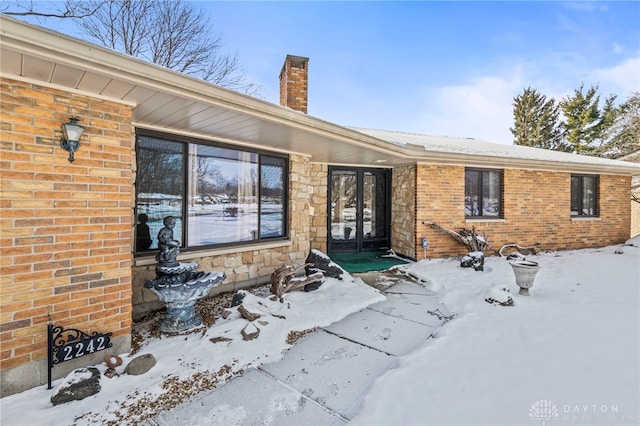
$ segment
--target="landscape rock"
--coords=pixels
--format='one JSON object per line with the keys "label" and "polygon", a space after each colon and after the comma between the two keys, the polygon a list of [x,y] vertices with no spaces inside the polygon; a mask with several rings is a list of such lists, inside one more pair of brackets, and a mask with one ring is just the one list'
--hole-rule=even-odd
{"label": "landscape rock", "polygon": [[471,252],[462,258],[460,266],[463,267],[473,267],[475,271],[484,271],[484,254],[481,252]]}
{"label": "landscape rock", "polygon": [[157,362],[155,358],[152,354],[144,354],[133,359],[125,368],[124,373],[131,375],[140,375],[145,373],[149,371]]}
{"label": "landscape rock", "polygon": [[250,321],[253,321],[261,317],[261,315],[257,313],[253,313],[249,311],[242,305],[241,304],[238,308],[238,312],[240,313],[242,317]]}
{"label": "landscape rock", "polygon": [[305,267],[305,271],[306,275],[311,275],[318,272],[322,272],[325,277],[336,278],[342,281],[342,277],[345,272],[340,266],[333,262],[330,258],[320,251],[313,249],[310,252],[306,259],[305,263],[310,265]]}
{"label": "landscape rock", "polygon": [[491,288],[485,298],[485,301],[491,304],[495,304],[503,306],[513,306],[514,301],[507,286],[505,285],[498,285]]}
{"label": "landscape rock", "polygon": [[250,323],[241,330],[242,337],[243,335],[243,340],[248,341],[255,339],[259,336],[260,332],[260,329],[252,323]]}
{"label": "landscape rock", "polygon": [[231,304],[231,307],[235,307],[241,305],[246,295],[246,293],[244,292],[238,292],[233,295],[233,296]]}
{"label": "landscape rock", "polygon": [[98,369],[93,366],[88,368],[79,368],[74,370],[66,376],[64,380],[55,391],[50,400],[54,406],[76,400],[80,400],[98,393],[101,389],[100,380],[101,375]]}

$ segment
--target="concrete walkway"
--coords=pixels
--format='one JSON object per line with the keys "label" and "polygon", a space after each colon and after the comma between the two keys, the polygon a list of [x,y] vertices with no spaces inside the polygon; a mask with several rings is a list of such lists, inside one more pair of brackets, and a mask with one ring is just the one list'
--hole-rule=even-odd
{"label": "concrete walkway", "polygon": [[396,365],[398,358],[419,347],[451,316],[435,294],[418,284],[403,280],[398,281],[384,290],[388,300],[373,305],[323,329],[305,336],[286,352],[280,361],[249,370],[218,388],[201,394],[193,400],[148,421],[147,425],[168,426],[191,425],[339,425],[348,423],[360,410],[365,395],[379,376]]}

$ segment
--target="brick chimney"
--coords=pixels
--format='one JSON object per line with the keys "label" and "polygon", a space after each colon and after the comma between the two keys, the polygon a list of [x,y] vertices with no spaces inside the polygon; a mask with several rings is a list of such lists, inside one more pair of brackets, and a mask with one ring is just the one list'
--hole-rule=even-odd
{"label": "brick chimney", "polygon": [[308,64],[309,58],[291,55],[287,55],[280,74],[280,104],[287,107],[300,111],[307,114],[308,91]]}

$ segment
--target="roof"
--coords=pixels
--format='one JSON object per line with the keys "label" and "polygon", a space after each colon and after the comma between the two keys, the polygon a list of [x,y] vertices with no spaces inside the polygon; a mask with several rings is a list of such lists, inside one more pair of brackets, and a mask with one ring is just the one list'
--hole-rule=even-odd
{"label": "roof", "polygon": [[[475,139],[438,136],[374,129],[353,128],[360,132],[402,147],[416,146],[421,147],[427,152],[444,156],[457,155],[464,155],[472,157],[478,162],[482,162],[482,159],[489,161],[493,159],[496,163],[507,164],[520,164],[524,166],[522,162],[534,162],[540,164],[546,163],[550,166],[555,163],[558,167],[563,164],[570,168],[574,166],[587,169],[598,170],[609,167],[623,167],[621,161],[592,156],[588,156],[524,146],[499,144]],[[640,173],[640,169],[636,169],[636,174]]]}
{"label": "roof", "polygon": [[107,100],[125,103],[133,107],[133,123],[135,127],[254,147],[307,156],[313,162],[340,165],[390,167],[418,162],[501,167],[515,167],[597,173],[640,174],[640,165],[626,162],[552,152],[497,144],[466,139],[445,138],[396,132],[348,128],[272,103],[217,86],[129,56],[5,16],[0,14],[0,76],[6,77]]}

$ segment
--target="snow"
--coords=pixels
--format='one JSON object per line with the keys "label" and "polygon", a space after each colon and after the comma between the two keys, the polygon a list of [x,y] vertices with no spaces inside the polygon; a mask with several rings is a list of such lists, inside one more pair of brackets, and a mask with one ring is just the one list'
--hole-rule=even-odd
{"label": "snow", "polygon": [[545,417],[533,414],[541,405],[548,404],[557,409],[547,419],[551,425],[639,424],[640,386],[640,296],[640,237],[636,237],[616,255],[614,247],[527,256],[543,265],[536,278],[529,297],[514,295],[515,305],[510,307],[487,304],[483,297],[488,288],[508,284],[512,293],[517,293],[512,270],[505,259],[494,257],[487,258],[484,272],[455,268],[450,260],[422,261],[407,267],[408,271],[426,281],[441,294],[443,303],[458,316],[441,328],[437,338],[400,360],[400,366],[380,377],[368,395],[364,406],[352,424],[363,425],[435,424],[440,425],[502,425],[541,424]]}
{"label": "snow", "polygon": [[[402,266],[404,275],[418,278],[428,300],[437,300],[449,320],[432,324],[430,339],[416,345],[406,345],[417,331],[402,336],[387,331],[384,314],[390,310],[410,320],[426,315],[407,294],[396,293],[385,296],[357,279],[328,280],[316,291],[287,293],[283,304],[247,293],[243,304],[249,311],[263,315],[254,324],[261,332],[256,340],[243,341],[239,333],[249,323],[235,313],[226,320],[220,319],[205,333],[148,340],[138,355],[152,353],[159,363],[143,376],[102,377],[100,394],[55,407],[49,402],[52,393],[45,385],[1,399],[2,425],[90,424],[111,421],[123,401],[131,402],[160,395],[162,382],[171,375],[186,379],[201,371],[217,371],[227,363],[234,372],[243,369],[249,383],[254,385],[251,398],[241,395],[230,406],[223,402],[205,407],[219,424],[238,424],[249,415],[251,400],[264,400],[270,403],[264,419],[278,418],[277,411],[295,412],[298,399],[293,390],[273,395],[275,385],[252,367],[260,366],[265,372],[298,371],[295,379],[311,390],[324,387],[302,380],[327,380],[328,375],[335,375],[335,383],[353,379],[345,373],[357,371],[365,390],[357,397],[359,404],[339,406],[342,400],[329,398],[353,425],[603,425],[637,425],[640,421],[640,235],[622,246],[527,255],[526,259],[541,264],[529,296],[518,295],[514,274],[506,257],[487,256],[483,273],[459,266],[459,259],[431,259]],[[289,353],[298,349],[301,355],[286,362],[272,362],[283,358],[288,331],[309,329],[323,326],[332,333],[312,333],[316,345],[294,345]],[[347,340],[356,353],[335,351],[345,344],[332,343],[348,333],[359,333],[372,344],[360,346]],[[384,358],[383,369],[366,370],[368,356]],[[503,299],[510,294],[514,301],[513,307],[486,302],[485,298]],[[311,423],[317,406],[311,405],[297,424]],[[118,369],[119,374],[133,357],[122,353],[123,363]],[[228,337],[234,340],[211,343],[213,337]],[[188,424],[212,424],[191,417]],[[409,283],[400,282],[390,289],[408,288]],[[388,356],[368,348],[380,346]],[[299,357],[310,363],[294,364]],[[226,386],[214,391],[224,395]],[[95,366],[103,372],[107,365]]]}
{"label": "snow", "polygon": [[631,168],[636,168],[640,173],[640,165],[621,161],[591,156],[579,155],[544,149],[523,146],[499,144],[476,139],[429,135],[409,133],[376,129],[354,128],[351,129],[402,147],[408,147],[412,145],[423,149],[427,152],[449,154],[463,154],[483,156],[493,156],[503,158],[534,160],[554,162],[563,162],[575,164],[585,164]]}
{"label": "snow", "polygon": [[[2,426],[70,425],[99,424],[116,420],[115,411],[124,411],[122,405],[130,406],[141,400],[155,400],[162,392],[162,383],[168,378],[174,376],[184,380],[201,371],[217,372],[226,365],[230,366],[233,373],[280,359],[284,350],[290,346],[286,343],[289,332],[328,326],[352,313],[385,299],[383,295],[358,279],[353,279],[347,274],[342,281],[327,277],[321,287],[312,292],[294,292],[286,294],[283,303],[247,293],[242,304],[251,312],[261,314],[255,325],[260,331],[259,338],[249,341],[243,341],[241,331],[249,322],[235,314],[225,320],[220,318],[206,332],[158,339],[149,339],[144,347],[135,355],[119,354],[124,362],[117,369],[120,376],[109,379],[103,376],[101,383],[102,389],[97,395],[62,405],[53,406],[50,401],[53,392],[44,385],[0,399]],[[158,363],[144,376],[132,376],[122,373],[125,367],[133,358],[151,352]],[[233,340],[215,343],[209,340],[216,337],[227,337]],[[106,363],[95,366],[102,374],[107,369]],[[53,383],[54,390],[64,379],[59,379]]]}

